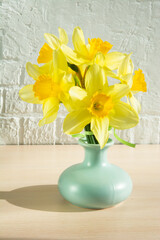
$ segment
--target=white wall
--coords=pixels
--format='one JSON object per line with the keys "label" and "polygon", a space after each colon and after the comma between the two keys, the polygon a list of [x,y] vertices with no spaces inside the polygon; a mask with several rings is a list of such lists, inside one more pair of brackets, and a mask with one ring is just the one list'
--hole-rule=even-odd
{"label": "white wall", "polygon": [[138,126],[130,130],[126,130],[121,133],[121,137],[127,140],[138,143],[160,143],[160,0],[0,0],[2,21],[1,20],[0,41],[2,51],[0,52],[1,64],[0,107],[1,114],[0,123],[1,134],[0,135],[0,144],[52,144],[59,143],[64,144],[76,142],[76,140],[63,134],[62,131],[62,123],[66,112],[62,108],[59,113],[58,119],[53,123],[40,128],[38,126],[38,122],[42,115],[41,107],[34,105],[25,103],[19,99],[18,94],[19,89],[26,84],[33,83],[32,79],[28,76],[25,70],[25,65],[28,60],[35,64],[39,50],[44,42],[43,35],[46,32],[57,34],[59,26],[66,30],[71,40],[72,33],[74,26],[80,26],[83,30],[87,40],[88,38],[99,37],[113,44],[113,50],[122,51],[128,53],[133,52],[132,58],[136,69],[140,68],[144,71],[147,83],[148,93],[139,94],[138,97],[142,105],[141,120]]}

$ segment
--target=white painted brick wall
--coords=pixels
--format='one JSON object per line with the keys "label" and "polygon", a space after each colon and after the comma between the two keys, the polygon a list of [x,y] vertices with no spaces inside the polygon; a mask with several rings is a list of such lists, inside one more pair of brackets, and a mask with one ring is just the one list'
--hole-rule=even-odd
{"label": "white painted brick wall", "polygon": [[110,42],[114,45],[113,50],[122,51],[128,53],[133,51],[132,57],[136,69],[140,68],[144,70],[148,88],[148,92],[143,94],[139,94],[138,98],[141,102],[142,108],[140,125],[132,129],[118,132],[125,140],[142,144],[149,143],[160,143],[160,56],[160,0],[56,0],[1,0],[0,3],[2,20],[0,22],[0,71],[1,75],[0,90],[0,111],[1,115],[0,122],[0,144],[61,144],[76,143],[76,140],[66,135],[62,131],[62,123],[66,113],[63,107],[60,110],[57,120],[53,123],[40,128],[38,126],[38,121],[42,117],[41,106],[29,104],[21,101],[18,96],[19,89],[25,85],[34,82],[27,74],[25,70],[25,65],[28,60],[35,64],[39,50],[44,42],[43,35],[46,32],[57,34],[59,26],[65,29],[71,39],[74,26],[80,26],[83,30],[87,41],[87,38],[99,37]]}

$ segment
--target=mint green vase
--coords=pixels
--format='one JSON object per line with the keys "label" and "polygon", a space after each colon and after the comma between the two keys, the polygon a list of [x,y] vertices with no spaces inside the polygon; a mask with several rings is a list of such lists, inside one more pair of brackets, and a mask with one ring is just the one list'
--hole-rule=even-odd
{"label": "mint green vase", "polygon": [[[127,199],[130,194],[132,190],[132,182],[130,176],[123,170],[119,167],[115,165],[111,164],[107,161],[107,151],[110,146],[114,143],[112,139],[109,139],[107,143],[103,149],[100,149],[100,146],[97,144],[89,144],[84,140],[80,138],[79,143],[85,150],[85,157],[83,162],[72,166],[66,169],[61,175],[58,182],[58,187],[61,194],[64,198],[73,204],[80,207],[94,209],[101,209],[113,206]],[[74,155],[73,158],[77,158]]]}

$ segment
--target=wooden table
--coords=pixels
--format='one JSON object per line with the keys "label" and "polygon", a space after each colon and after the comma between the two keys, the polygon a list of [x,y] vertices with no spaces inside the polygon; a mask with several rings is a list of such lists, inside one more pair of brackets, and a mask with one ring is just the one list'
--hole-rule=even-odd
{"label": "wooden table", "polygon": [[133,181],[134,186],[132,194],[124,203],[116,207],[102,210],[93,210],[85,209],[74,206],[63,199],[58,191],[57,185],[58,177],[63,170],[73,164],[82,161],[84,156],[83,149],[77,145],[64,146],[59,145],[55,146],[0,146],[0,232],[0,239],[3,240],[50,240],[81,240],[85,239],[88,240],[92,239],[97,240],[101,239],[108,240],[160,240],[160,145],[137,145],[135,149],[120,145],[116,145],[110,148],[108,155],[109,161],[121,167],[129,173]]}

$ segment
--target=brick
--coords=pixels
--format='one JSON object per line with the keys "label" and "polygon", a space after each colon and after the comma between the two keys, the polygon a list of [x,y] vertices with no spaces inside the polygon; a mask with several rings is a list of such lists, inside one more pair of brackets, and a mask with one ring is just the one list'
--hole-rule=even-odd
{"label": "brick", "polygon": [[54,123],[44,125],[43,127],[39,127],[38,124],[38,123],[41,118],[29,117],[31,118],[28,118],[24,119],[23,128],[23,143],[26,144],[53,144],[55,143],[55,139],[54,134],[55,128]]}
{"label": "brick", "polygon": [[19,119],[17,118],[0,118],[0,143],[1,145],[14,144],[19,144]]}
{"label": "brick", "polygon": [[[44,128],[46,137],[43,138],[43,130],[37,126],[38,119],[42,116],[42,105],[36,105],[28,104],[19,99],[18,94],[20,86],[34,83],[33,79],[29,77],[25,69],[26,62],[29,61],[36,64],[38,53],[45,40],[43,36],[45,32],[49,32],[58,36],[58,27],[62,26],[67,32],[70,40],[69,47],[71,43],[73,28],[78,25],[83,29],[87,44],[89,38],[95,38],[99,37],[104,40],[109,41],[113,46],[112,51],[120,51],[128,53],[133,52],[132,59],[134,63],[135,69],[141,68],[144,72],[147,83],[147,93],[140,93],[135,96],[140,100],[142,107],[141,115],[142,119],[139,125],[132,129],[117,132],[123,139],[131,142],[144,143],[158,143],[160,138],[159,118],[160,116],[160,97],[159,93],[160,85],[159,77],[160,73],[160,69],[157,67],[159,62],[159,53],[157,50],[159,47],[160,32],[158,27],[160,24],[160,1],[156,0],[140,1],[142,0],[127,0],[123,1],[119,0],[114,1],[108,0],[104,0],[98,1],[94,0],[82,1],[51,1],[41,0],[41,4],[37,1],[28,1],[24,0],[18,1],[11,1],[7,0],[2,2],[2,9],[1,13],[2,17],[0,35],[0,45],[1,51],[0,55],[1,63],[1,67],[0,111],[5,117],[2,122],[8,126],[8,121],[17,124],[18,118],[25,117],[25,120],[20,119],[20,143],[38,144],[57,143],[76,143],[77,140],[65,135],[62,130],[62,122],[67,113],[63,105],[59,110],[58,117],[53,126],[47,125]],[[6,128],[6,136],[10,135],[10,128]],[[10,116],[16,116],[16,120],[12,122]],[[28,137],[23,138],[23,131]],[[50,134],[53,129],[53,135]]]}
{"label": "brick", "polygon": [[60,104],[60,107],[58,112],[58,116],[64,118],[68,113],[67,109],[65,108],[63,104]]}
{"label": "brick", "polygon": [[43,110],[42,112],[42,104],[34,104],[33,109],[34,107],[34,113],[38,113],[42,114]]}
{"label": "brick", "polygon": [[[3,57],[8,60],[12,59],[26,63],[25,62],[30,59],[35,61],[37,57],[35,53],[38,49],[37,48],[39,41],[43,38],[43,35],[46,30],[46,22],[43,18],[43,9],[40,5],[35,2],[29,1],[27,3],[23,0],[20,2],[15,1],[7,2],[3,2],[3,26],[5,26],[5,33],[3,37]],[[39,27],[39,23],[41,23],[41,27]]]}
{"label": "brick", "polygon": [[141,114],[145,115],[146,114],[152,116],[150,115],[156,116],[154,115],[159,116],[160,116],[160,97],[159,95],[155,95],[154,93],[154,95],[147,93],[145,93],[141,95],[141,102],[140,100],[141,106]]}
{"label": "brick", "polygon": [[159,19],[160,17],[160,2],[158,1],[153,1],[153,6],[152,13],[152,17],[155,18]]}
{"label": "brick", "polygon": [[35,83],[35,79],[34,81],[33,78],[30,77],[27,72],[25,67],[26,65],[25,63],[24,65],[24,83],[25,85],[30,84],[34,84]]}
{"label": "brick", "polygon": [[73,136],[68,135],[63,132],[63,122],[64,118],[57,118],[55,121],[55,143],[58,144],[77,144],[77,139],[72,137]]}
{"label": "brick", "polygon": [[134,129],[134,138],[136,143],[143,144],[158,144],[160,141],[160,117],[141,117],[140,122]]}
{"label": "brick", "polygon": [[6,94],[5,103],[5,113],[10,114],[17,113],[15,114],[26,113],[32,113],[33,111],[33,104],[31,103],[27,103],[20,99],[19,94],[19,92],[20,88],[13,89],[11,88],[7,88],[9,89],[5,89]]}
{"label": "brick", "polygon": [[0,62],[1,74],[1,84],[4,85],[10,86],[13,85],[18,85],[20,84],[20,80],[22,71],[22,66],[19,62],[15,61],[10,61],[4,60]]}
{"label": "brick", "polygon": [[[68,112],[67,111],[63,104],[60,104],[59,110],[58,113],[58,117],[62,117],[62,118],[66,116]],[[37,113],[42,113],[42,104],[34,104],[34,112]]]}
{"label": "brick", "polygon": [[[122,139],[131,143],[135,143],[134,138],[134,134],[133,130],[134,131],[132,127],[131,129],[117,130],[115,131],[118,136]],[[120,144],[120,142],[115,138],[113,134],[109,137],[112,138],[114,140],[115,144]]]}
{"label": "brick", "polygon": [[3,111],[3,89],[0,89],[0,113],[4,112]]}

